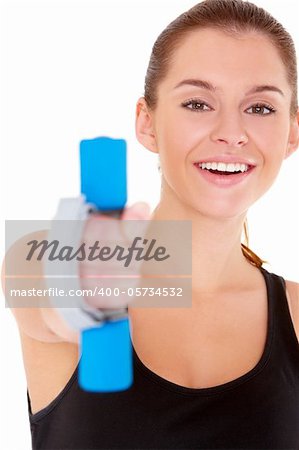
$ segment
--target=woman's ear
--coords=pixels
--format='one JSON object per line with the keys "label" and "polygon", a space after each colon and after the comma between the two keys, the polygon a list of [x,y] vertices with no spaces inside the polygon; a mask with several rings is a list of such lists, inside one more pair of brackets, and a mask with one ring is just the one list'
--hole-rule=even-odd
{"label": "woman's ear", "polygon": [[285,159],[290,156],[290,155],[296,151],[299,145],[299,109],[296,116],[296,117],[291,120],[290,130],[288,144]]}
{"label": "woman's ear", "polygon": [[152,113],[150,112],[148,107],[143,96],[138,101],[136,107],[136,113],[135,128],[136,136],[139,142],[145,147],[149,150],[155,153],[159,153],[158,151],[154,129]]}

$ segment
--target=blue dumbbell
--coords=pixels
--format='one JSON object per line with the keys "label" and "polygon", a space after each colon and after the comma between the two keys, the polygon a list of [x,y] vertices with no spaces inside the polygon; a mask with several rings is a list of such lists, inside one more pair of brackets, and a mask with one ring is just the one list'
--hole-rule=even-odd
{"label": "blue dumbbell", "polygon": [[[118,320],[108,321],[103,325],[92,327],[81,332],[81,357],[79,367],[79,386],[86,391],[97,392],[113,392],[127,389],[132,385],[133,379],[132,356],[132,347],[130,337],[129,320],[127,315]],[[95,205],[97,211],[113,217],[118,217],[125,206],[127,199],[126,166],[126,141],[122,139],[114,139],[106,137],[101,137],[89,140],[82,140],[80,144],[81,188],[81,193],[85,195],[86,202]]]}

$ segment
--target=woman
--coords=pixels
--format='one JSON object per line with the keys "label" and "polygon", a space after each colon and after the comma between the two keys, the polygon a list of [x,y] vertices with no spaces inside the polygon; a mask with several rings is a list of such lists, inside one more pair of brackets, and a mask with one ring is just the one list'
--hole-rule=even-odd
{"label": "woman", "polygon": [[[296,58],[292,39],[279,23],[263,10],[250,3],[239,0],[206,0],[174,20],[159,37],[154,46],[146,76],[144,97],[138,100],[136,111],[136,132],[139,142],[160,157],[162,177],[161,199],[150,220],[192,220],[192,308],[170,309],[146,309],[129,307],[135,369],[133,387],[126,391],[110,394],[90,394],[79,389],[77,382],[78,349],[74,337],[67,339],[62,323],[53,323],[44,311],[39,326],[40,342],[31,333],[21,332],[29,395],[28,396],[33,448],[54,449],[97,449],[102,448],[167,449],[292,449],[299,448],[299,306],[298,285],[262,268],[262,260],[240,242],[248,208],[268,190],[276,178],[283,161],[297,149],[299,139]],[[123,219],[134,217],[134,208],[124,212]],[[49,369],[58,367],[55,374]]]}

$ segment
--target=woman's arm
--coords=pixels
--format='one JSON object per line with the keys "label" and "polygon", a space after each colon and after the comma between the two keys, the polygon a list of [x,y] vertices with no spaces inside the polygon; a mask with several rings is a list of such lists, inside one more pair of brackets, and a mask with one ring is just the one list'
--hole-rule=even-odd
{"label": "woman's arm", "polygon": [[[75,331],[69,328],[65,322],[50,305],[49,299],[44,297],[35,297],[37,307],[26,307],[22,308],[16,307],[10,307],[15,318],[20,332],[38,341],[51,343],[62,342],[79,343],[79,334]],[[5,267],[14,267],[14,273],[17,273],[19,264],[26,261],[26,243],[33,239],[41,240],[46,238],[46,231],[40,231],[25,236],[14,243],[7,252],[2,267],[2,286],[8,305],[12,304],[10,294],[10,289],[26,289],[31,288],[42,289],[46,289],[45,279],[43,273],[43,262],[31,260],[29,269],[28,278],[5,278]],[[49,304],[48,308],[38,306],[39,302],[43,304]],[[29,278],[32,274],[36,278]],[[18,272],[22,273],[22,269]],[[26,301],[26,297],[22,298]]]}
{"label": "woman's arm", "polygon": [[[33,240],[40,242],[47,238],[47,230],[42,230],[27,235],[15,242],[7,252],[2,268],[2,284],[6,299],[21,331],[30,337],[43,342],[66,342],[78,344],[80,339],[80,333],[70,327],[51,305],[49,298],[45,297],[30,297],[31,304],[37,307],[28,308],[13,308],[13,299],[10,295],[10,290],[15,289],[26,290],[34,288],[42,290],[47,290],[44,276],[42,260],[31,259],[29,267],[24,270],[24,264],[28,265],[26,258],[28,251],[27,243]],[[137,202],[130,207],[126,207],[121,216],[121,220],[146,220],[150,218],[150,208],[148,204],[144,202]],[[87,220],[83,236],[86,242],[95,242],[98,236],[98,220],[102,216],[99,214],[94,214]],[[82,274],[88,275],[94,273],[94,265],[86,261],[81,263]],[[104,298],[100,297],[94,307],[107,307],[111,302],[110,298]],[[5,278],[5,267],[9,267],[12,269],[7,273],[21,274],[26,273],[26,277]],[[82,280],[82,287],[88,289],[91,285],[93,288],[93,281],[83,277]],[[26,296],[21,298],[26,301]],[[108,218],[104,215],[102,218]]]}
{"label": "woman's arm", "polygon": [[[50,404],[63,389],[74,371],[78,362],[79,354],[78,337],[77,333],[69,329],[67,325],[57,314],[53,308],[42,308],[37,306],[36,308],[10,307],[11,311],[15,318],[18,326],[24,366],[28,390],[31,402],[31,409],[34,414]],[[46,289],[42,261],[32,261],[27,278],[5,278],[5,267],[12,267],[14,273],[22,273],[20,265],[26,258],[26,242],[32,239],[42,239],[46,237],[46,230],[28,235],[14,243],[8,251],[2,266],[2,285],[8,305],[10,304],[10,289],[27,289],[32,286],[38,289]],[[47,299],[37,296],[35,299],[46,303]],[[34,274],[37,278],[29,278]]]}

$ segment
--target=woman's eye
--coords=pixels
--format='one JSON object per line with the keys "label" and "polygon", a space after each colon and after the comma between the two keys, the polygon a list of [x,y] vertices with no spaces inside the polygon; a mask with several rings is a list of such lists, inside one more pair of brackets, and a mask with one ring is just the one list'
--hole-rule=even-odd
{"label": "woman's eye", "polygon": [[275,113],[275,112],[274,108],[269,105],[257,104],[256,104],[247,109],[246,112],[249,112],[249,114],[264,115],[269,115]]}
{"label": "woman's eye", "polygon": [[182,104],[182,106],[193,111],[210,111],[211,109],[211,107],[207,104],[205,102],[201,102],[197,100],[190,100]]}

